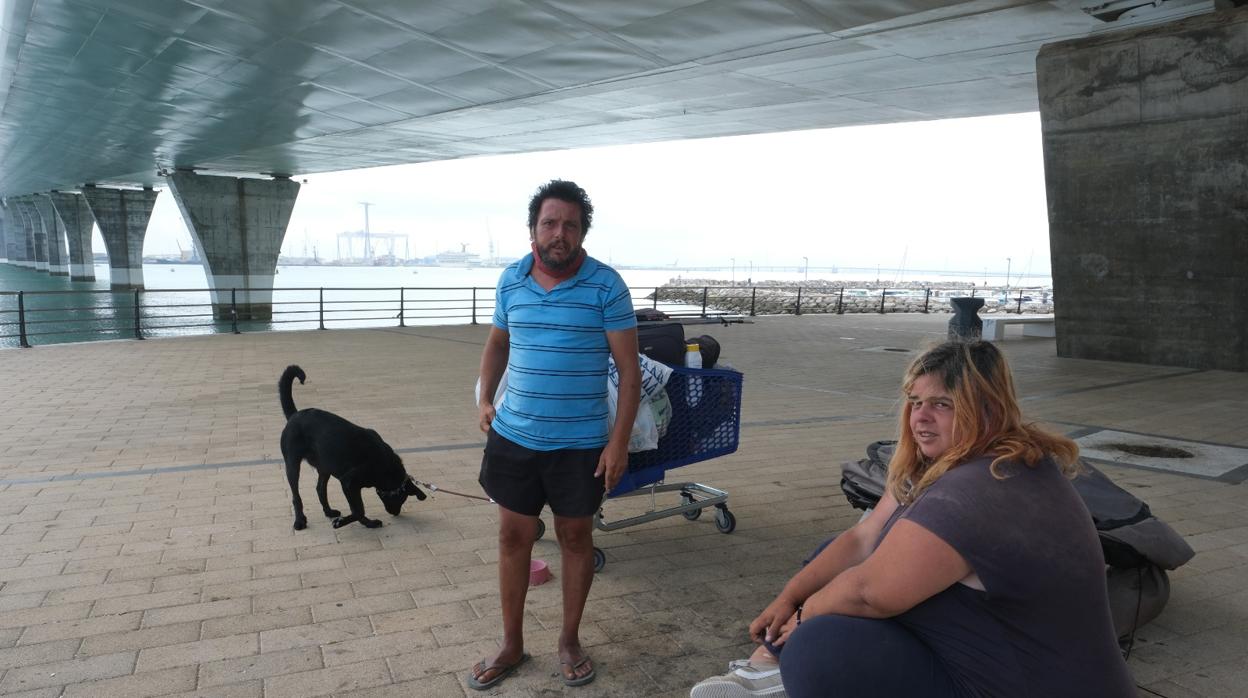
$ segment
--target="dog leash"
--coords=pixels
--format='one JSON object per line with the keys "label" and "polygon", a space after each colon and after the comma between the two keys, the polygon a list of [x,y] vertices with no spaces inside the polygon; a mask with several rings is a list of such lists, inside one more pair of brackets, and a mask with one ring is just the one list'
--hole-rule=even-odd
{"label": "dog leash", "polygon": [[412,478],[412,482],[416,484],[424,487],[432,493],[441,492],[467,498],[480,500],[495,503],[491,498],[441,488],[434,484],[418,480]]}

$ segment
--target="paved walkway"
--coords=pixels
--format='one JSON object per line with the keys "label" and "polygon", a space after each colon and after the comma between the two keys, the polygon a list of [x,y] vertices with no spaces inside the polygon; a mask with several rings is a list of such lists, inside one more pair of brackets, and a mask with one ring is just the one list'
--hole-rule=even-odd
{"label": "paved walkway", "polygon": [[[441,494],[390,518],[369,493],[365,504],[387,524],[375,531],[354,525],[335,531],[318,514],[310,476],[302,480],[310,527],[295,533],[277,446],[282,420],[274,383],[286,364],[300,363],[310,379],[294,390],[297,405],[327,408],[374,428],[403,453],[410,473],[448,489],[474,491],[481,439],[470,394],[486,329],[466,326],[397,330],[341,330],[114,342],[0,350],[0,694],[35,696],[442,696],[467,694],[465,671],[494,647],[500,632],[495,577],[495,511],[487,503]],[[745,626],[817,541],[857,520],[838,488],[840,462],[860,458],[867,443],[894,435],[898,381],[913,349],[943,337],[948,315],[762,317],[752,324],[697,328],[721,340],[724,359],[745,372],[744,425],[739,453],[674,470],[672,476],[726,489],[739,525],[731,536],[717,533],[711,515],[692,522],[676,517],[596,536],[609,561],[593,587],[582,636],[598,666],[599,680],[574,695],[687,695],[688,687],[749,649]],[[1248,678],[1248,503],[1239,484],[1112,465],[1104,469],[1187,537],[1199,554],[1172,576],[1172,599],[1163,616],[1140,632],[1129,663],[1146,696],[1243,696]],[[1248,375],[1055,358],[1054,341],[1010,335],[1004,342],[1029,414],[1067,431],[1104,429],[1248,447]],[[534,659],[504,685],[506,695],[547,695],[565,692],[555,675],[560,589],[554,582],[531,589],[525,639]],[[641,511],[646,498],[607,501],[608,519]],[[556,544],[547,535],[534,550],[560,576]]]}

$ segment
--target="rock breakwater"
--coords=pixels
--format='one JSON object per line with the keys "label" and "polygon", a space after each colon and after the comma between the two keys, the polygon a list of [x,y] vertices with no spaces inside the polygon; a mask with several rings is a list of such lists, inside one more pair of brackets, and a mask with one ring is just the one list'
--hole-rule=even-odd
{"label": "rock breakwater", "polygon": [[966,284],[949,284],[910,282],[887,284],[876,282],[830,282],[826,281],[734,283],[713,279],[675,279],[656,289],[657,301],[662,304],[703,307],[709,312],[761,315],[821,313],[952,313],[949,298],[975,295],[986,300],[979,314],[1008,313],[1043,314],[1053,313],[1053,297],[1050,289],[1011,288],[973,287]]}

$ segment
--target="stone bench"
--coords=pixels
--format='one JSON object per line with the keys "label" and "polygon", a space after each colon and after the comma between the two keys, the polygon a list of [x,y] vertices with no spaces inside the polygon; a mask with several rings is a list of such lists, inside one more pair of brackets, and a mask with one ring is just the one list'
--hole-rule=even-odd
{"label": "stone bench", "polygon": [[1009,316],[987,317],[982,318],[982,339],[996,341],[1004,340],[1005,326],[1012,324],[1023,324],[1023,336],[1042,337],[1055,337],[1054,316]]}

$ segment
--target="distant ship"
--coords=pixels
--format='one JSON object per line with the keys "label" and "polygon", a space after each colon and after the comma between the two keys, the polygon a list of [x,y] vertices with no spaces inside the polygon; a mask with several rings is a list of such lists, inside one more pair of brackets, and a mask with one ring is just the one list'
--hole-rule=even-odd
{"label": "distant ship", "polygon": [[467,252],[467,244],[461,244],[461,251],[445,251],[435,255],[435,261],[440,266],[481,266],[483,262],[479,254]]}

